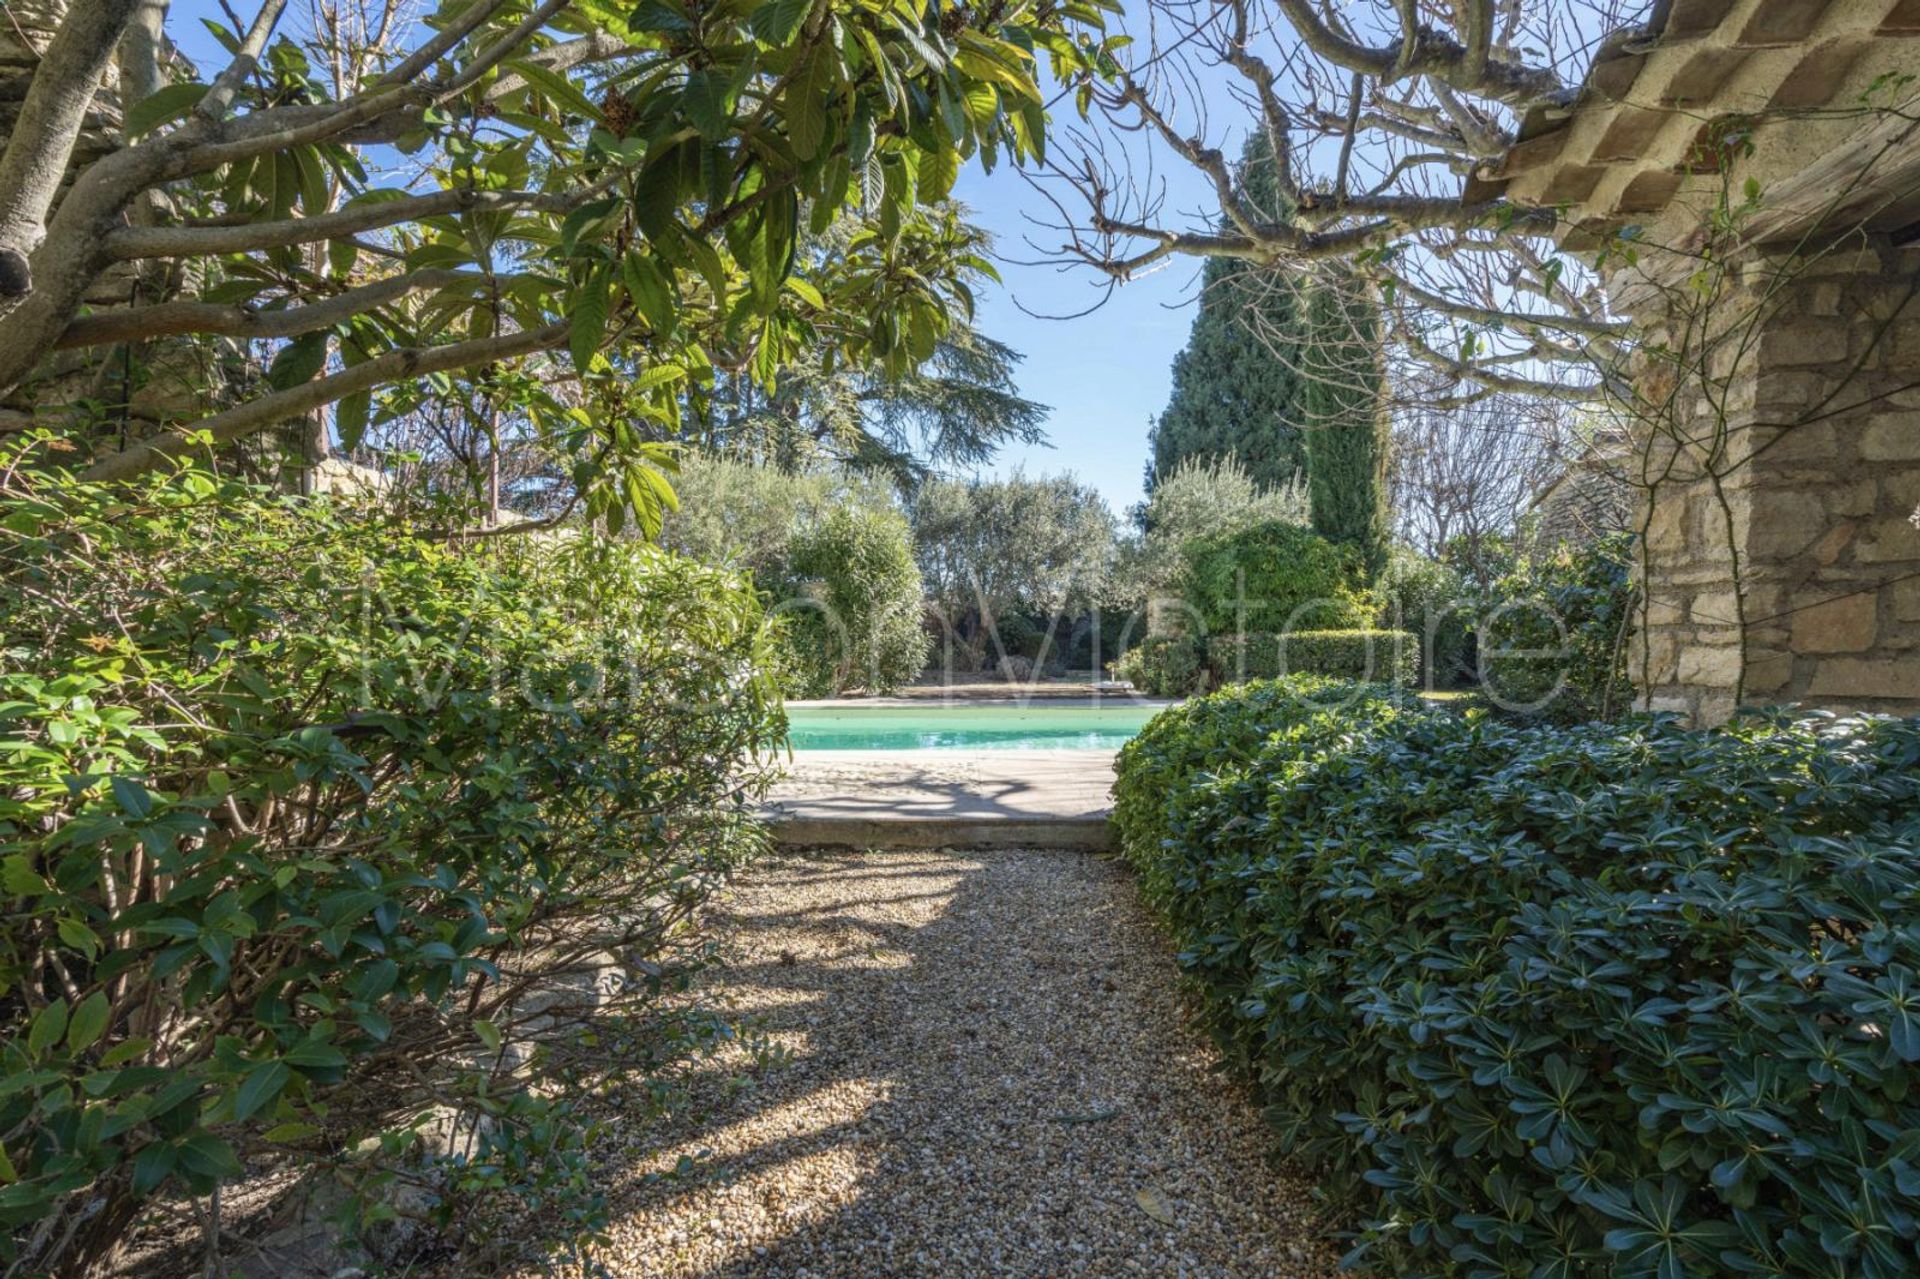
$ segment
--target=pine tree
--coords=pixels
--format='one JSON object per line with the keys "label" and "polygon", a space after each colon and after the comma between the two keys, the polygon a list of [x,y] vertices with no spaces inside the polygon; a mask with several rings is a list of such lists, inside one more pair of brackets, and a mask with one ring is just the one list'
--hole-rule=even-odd
{"label": "pine tree", "polygon": [[1385,566],[1389,544],[1387,485],[1389,427],[1384,382],[1384,360],[1378,311],[1370,289],[1348,269],[1332,266],[1310,292],[1308,339],[1303,358],[1306,456],[1312,528],[1330,540],[1355,546],[1371,581]]}
{"label": "pine tree", "polygon": [[[1233,455],[1261,488],[1282,488],[1306,466],[1302,439],[1298,339],[1304,325],[1294,280],[1271,269],[1235,259],[1211,258],[1204,267],[1200,305],[1187,345],[1173,363],[1173,391],[1166,409],[1153,424],[1146,488],[1190,458],[1211,462]],[[1255,209],[1278,217],[1278,199],[1270,153],[1258,132],[1241,159],[1243,196]]]}

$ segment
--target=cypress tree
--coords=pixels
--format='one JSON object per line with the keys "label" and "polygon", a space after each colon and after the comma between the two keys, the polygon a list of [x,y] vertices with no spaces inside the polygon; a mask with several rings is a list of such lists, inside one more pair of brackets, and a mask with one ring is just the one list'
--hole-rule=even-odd
{"label": "cypress tree", "polygon": [[1329,268],[1311,291],[1304,368],[1305,443],[1312,528],[1330,540],[1351,545],[1358,549],[1370,581],[1376,579],[1386,564],[1389,542],[1387,483],[1389,432],[1379,314],[1369,287],[1345,266]]}
{"label": "cypress tree", "polygon": [[[1171,400],[1151,428],[1147,488],[1191,458],[1210,464],[1233,455],[1260,488],[1278,488],[1290,483],[1306,464],[1303,442],[1299,342],[1304,327],[1303,305],[1292,280],[1256,264],[1215,257],[1203,269],[1200,304],[1187,345],[1175,359]],[[1278,198],[1271,157],[1263,136],[1256,132],[1241,159],[1242,198],[1262,213],[1278,217]]]}

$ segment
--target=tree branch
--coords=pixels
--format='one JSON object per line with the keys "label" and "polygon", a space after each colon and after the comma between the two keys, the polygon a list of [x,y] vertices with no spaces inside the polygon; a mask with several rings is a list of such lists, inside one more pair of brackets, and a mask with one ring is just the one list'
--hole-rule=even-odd
{"label": "tree branch", "polygon": [[127,227],[107,237],[108,256],[117,260],[248,252],[341,238],[431,216],[472,211],[527,208],[560,213],[591,197],[587,195],[555,195],[531,192],[497,192],[455,188],[423,195],[362,204],[311,217],[225,226],[179,227]]}
{"label": "tree branch", "polygon": [[349,396],[397,380],[514,358],[564,345],[570,326],[560,322],[542,328],[437,347],[398,349],[343,370],[260,398],[141,441],[90,466],[80,477],[93,482],[130,479],[171,459],[191,454],[205,442],[221,447]]}
{"label": "tree branch", "polygon": [[0,162],[0,307],[33,291],[30,256],[46,235],[46,217],[64,179],[72,151],[99,84],[141,0],[76,0],[35,70]]}
{"label": "tree branch", "polygon": [[434,269],[396,276],[351,289],[325,301],[278,309],[262,309],[247,305],[182,300],[142,307],[116,309],[75,319],[55,345],[55,349],[70,349],[193,333],[257,339],[286,338],[332,326],[414,292],[470,284],[485,284],[497,277],[450,269]]}

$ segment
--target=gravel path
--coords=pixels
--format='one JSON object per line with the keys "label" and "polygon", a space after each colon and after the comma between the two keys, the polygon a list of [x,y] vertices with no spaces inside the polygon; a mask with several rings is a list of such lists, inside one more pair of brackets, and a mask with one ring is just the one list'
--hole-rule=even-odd
{"label": "gravel path", "polygon": [[[700,1116],[651,1133],[653,1148],[601,1154],[616,1222],[612,1242],[589,1259],[615,1276],[734,1277],[1055,1276],[1278,1277],[1331,1275],[1335,1255],[1318,1242],[1306,1188],[1266,1163],[1270,1141],[1248,1100],[1208,1070],[1209,1051],[1181,1022],[1174,967],[1119,866],[1081,853],[1024,850],[973,855],[925,851],[783,856],[760,866],[728,894],[717,928],[734,961],[725,981],[740,1012],[756,1013],[790,1059],[758,1072],[747,1089],[716,1089]],[[659,1180],[684,1156],[702,1161],[719,1175]]]}

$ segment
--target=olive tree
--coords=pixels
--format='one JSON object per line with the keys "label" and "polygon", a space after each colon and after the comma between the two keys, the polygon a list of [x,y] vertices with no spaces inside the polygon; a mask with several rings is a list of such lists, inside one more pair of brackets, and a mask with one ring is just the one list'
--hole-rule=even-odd
{"label": "olive tree", "polygon": [[1097,595],[1111,570],[1116,548],[1116,520],[1098,491],[1068,475],[1030,477],[1018,472],[1000,480],[940,481],[924,486],[913,499],[912,518],[920,566],[928,595],[948,631],[968,655],[978,660],[994,640],[997,627],[1015,612],[1051,617]]}

